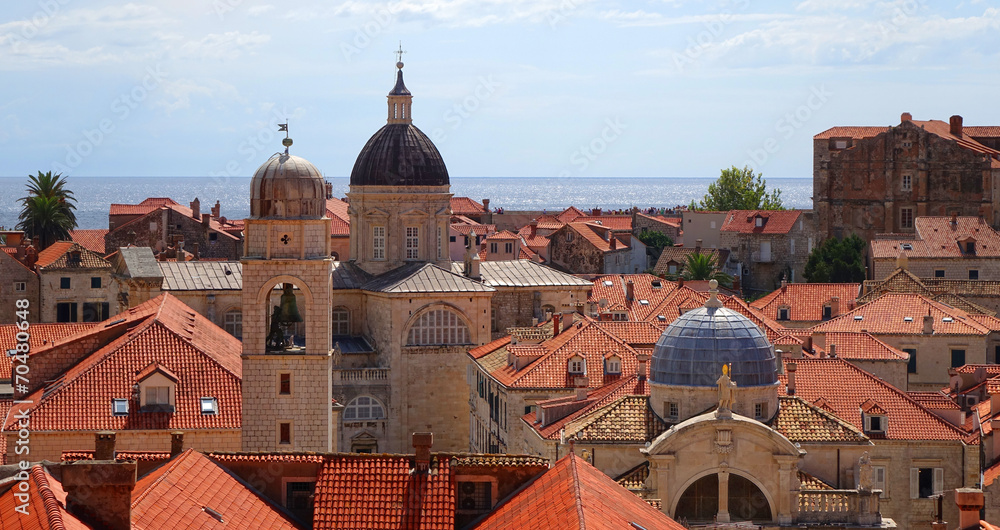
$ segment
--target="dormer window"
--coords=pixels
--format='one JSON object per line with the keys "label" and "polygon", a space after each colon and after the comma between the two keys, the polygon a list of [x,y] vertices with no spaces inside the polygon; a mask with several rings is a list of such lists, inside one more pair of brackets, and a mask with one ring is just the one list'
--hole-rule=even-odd
{"label": "dormer window", "polygon": [[886,431],[887,421],[886,416],[877,414],[865,414],[865,433],[884,434]]}
{"label": "dormer window", "polygon": [[164,412],[173,413],[175,409],[177,376],[171,371],[155,361],[138,373],[136,378],[139,392],[140,408],[142,412]]}
{"label": "dormer window", "polygon": [[779,307],[777,314],[777,320],[782,321],[789,320],[789,316],[790,308],[788,307]]}
{"label": "dormer window", "polygon": [[824,305],[823,307],[822,314],[822,318],[825,322],[825,320],[829,320],[832,316],[832,306],[828,305]]}
{"label": "dormer window", "polygon": [[764,223],[764,219],[763,217],[759,215],[755,217],[755,226],[758,227],[762,227]]}
{"label": "dormer window", "polygon": [[568,364],[568,372],[571,374],[579,374],[581,375],[585,373],[585,366],[584,357],[577,355],[575,355],[569,359]]}
{"label": "dormer window", "polygon": [[613,356],[605,360],[605,373],[615,375],[621,374],[621,367],[622,365],[620,357],[616,356]]}
{"label": "dormer window", "polygon": [[908,243],[902,243],[900,246],[902,250],[913,250],[912,244]]}

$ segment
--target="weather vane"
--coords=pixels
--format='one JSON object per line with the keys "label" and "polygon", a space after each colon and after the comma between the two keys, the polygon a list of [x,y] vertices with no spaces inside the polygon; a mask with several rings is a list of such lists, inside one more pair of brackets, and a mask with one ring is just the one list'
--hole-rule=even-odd
{"label": "weather vane", "polygon": [[279,132],[286,132],[286,138],[282,140],[282,144],[285,148],[285,154],[287,155],[289,151],[289,148],[293,143],[292,139],[289,137],[288,124],[287,119],[284,124],[277,124],[279,128]]}
{"label": "weather vane", "polygon": [[397,67],[402,67],[402,63],[401,59],[403,54],[407,52],[403,50],[401,46],[401,40],[399,43],[399,48],[398,50],[394,52],[397,56]]}

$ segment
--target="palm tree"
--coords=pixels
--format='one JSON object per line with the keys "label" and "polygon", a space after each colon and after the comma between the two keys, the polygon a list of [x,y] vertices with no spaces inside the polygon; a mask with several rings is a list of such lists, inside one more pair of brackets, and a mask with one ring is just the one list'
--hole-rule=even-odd
{"label": "palm tree", "polygon": [[717,258],[715,254],[704,254],[696,252],[686,255],[687,264],[684,268],[682,275],[685,280],[708,280],[715,279],[724,287],[731,287],[733,282],[733,277],[725,273],[718,269]]}
{"label": "palm tree", "polygon": [[70,238],[69,231],[77,227],[77,223],[74,211],[76,200],[72,191],[65,188],[66,180],[61,174],[43,173],[39,171],[37,175],[30,175],[26,188],[28,195],[20,199],[22,207],[17,228],[24,231],[29,238],[39,237],[41,250],[58,240]]}

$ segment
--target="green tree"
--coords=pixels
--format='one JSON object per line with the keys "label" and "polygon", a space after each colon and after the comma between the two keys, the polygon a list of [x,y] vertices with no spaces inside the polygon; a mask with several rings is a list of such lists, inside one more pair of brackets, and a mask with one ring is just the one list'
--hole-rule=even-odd
{"label": "green tree", "polygon": [[866,247],[865,241],[855,234],[843,239],[831,238],[824,241],[811,252],[804,270],[804,277],[808,283],[859,283],[865,281],[864,251]]}
{"label": "green tree", "polygon": [[691,208],[695,210],[725,211],[734,210],[783,210],[779,188],[767,194],[766,183],[761,174],[756,174],[748,165],[741,169],[733,166],[731,168],[722,170],[720,177],[708,187],[708,192],[699,203],[692,201]]}
{"label": "green tree", "polygon": [[37,175],[30,175],[26,188],[28,195],[18,200],[22,205],[17,228],[24,231],[29,238],[39,237],[41,250],[60,240],[70,238],[69,231],[76,228],[77,223],[74,211],[76,200],[72,191],[66,188],[66,179],[61,174],[43,173],[39,171]]}
{"label": "green tree", "polygon": [[681,275],[685,280],[708,280],[715,279],[724,287],[731,287],[733,283],[733,277],[725,273],[718,269],[717,258],[715,254],[704,254],[695,252],[688,254],[686,258],[686,264]]}
{"label": "green tree", "polygon": [[673,240],[668,236],[660,232],[644,229],[639,233],[637,237],[647,248],[647,253],[651,258],[651,262],[655,264],[658,260],[664,247],[673,246]]}

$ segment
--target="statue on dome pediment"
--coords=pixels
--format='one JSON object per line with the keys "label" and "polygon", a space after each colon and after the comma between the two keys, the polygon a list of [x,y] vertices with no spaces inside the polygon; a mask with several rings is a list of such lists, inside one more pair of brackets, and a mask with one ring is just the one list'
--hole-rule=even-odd
{"label": "statue on dome pediment", "polygon": [[717,381],[719,397],[719,403],[717,415],[727,415],[731,414],[734,399],[736,384],[731,378],[729,374],[729,364],[723,364],[722,370],[722,374]]}

